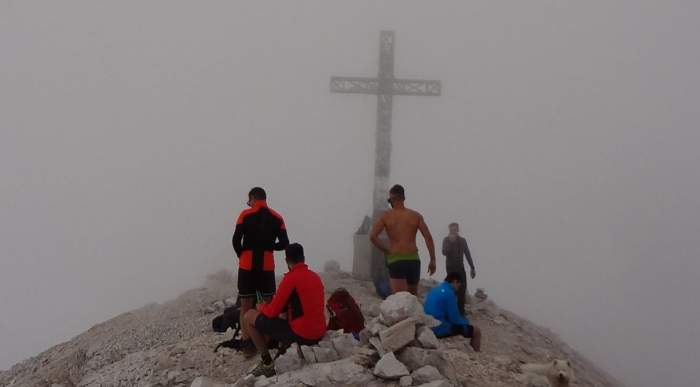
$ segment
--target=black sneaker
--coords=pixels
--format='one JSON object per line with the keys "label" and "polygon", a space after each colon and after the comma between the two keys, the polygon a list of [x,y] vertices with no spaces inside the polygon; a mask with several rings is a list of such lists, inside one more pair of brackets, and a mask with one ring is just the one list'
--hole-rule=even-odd
{"label": "black sneaker", "polygon": [[274,366],[274,362],[266,363],[262,361],[250,372],[253,376],[257,377],[261,376],[270,377],[274,376],[276,373]]}

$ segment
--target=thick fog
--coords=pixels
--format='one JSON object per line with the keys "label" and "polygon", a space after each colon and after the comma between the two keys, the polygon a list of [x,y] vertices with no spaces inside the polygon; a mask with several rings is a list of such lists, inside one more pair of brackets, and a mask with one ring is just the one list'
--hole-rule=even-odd
{"label": "thick fog", "polygon": [[[483,287],[498,304],[547,327],[629,386],[695,386],[700,336],[698,236],[700,229],[700,112],[699,3],[687,1],[451,1],[407,1],[183,2],[3,1],[0,5],[0,368],[5,368],[85,330],[95,323],[153,301],[164,301],[202,283],[206,274],[235,266],[230,240],[236,215],[245,207],[247,189],[259,184],[268,190],[270,205],[285,215],[291,239],[303,243],[314,268],[331,258],[351,269],[351,236],[371,207],[376,97],[329,93],[331,75],[374,76],[377,72],[379,30],[396,30],[396,77],[441,79],[443,96],[394,98],[392,181],[406,185],[408,206],[421,211],[438,241],[446,234],[448,222],[460,222],[474,254],[478,275],[469,288]],[[445,275],[442,263],[435,278]]]}

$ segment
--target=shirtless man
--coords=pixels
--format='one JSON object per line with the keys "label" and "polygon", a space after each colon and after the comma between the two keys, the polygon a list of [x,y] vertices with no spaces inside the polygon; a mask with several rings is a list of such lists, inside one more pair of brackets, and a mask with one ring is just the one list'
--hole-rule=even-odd
{"label": "shirtless man", "polygon": [[[371,242],[386,255],[392,292],[408,291],[416,296],[418,282],[420,278],[420,260],[416,243],[416,233],[420,231],[426,243],[430,256],[430,261],[428,267],[428,274],[433,275],[436,270],[436,263],[434,243],[428,227],[420,213],[405,207],[405,191],[401,185],[395,185],[391,188],[388,201],[392,208],[384,213],[375,223],[370,234]],[[389,247],[380,241],[379,236],[385,229],[389,239]]]}

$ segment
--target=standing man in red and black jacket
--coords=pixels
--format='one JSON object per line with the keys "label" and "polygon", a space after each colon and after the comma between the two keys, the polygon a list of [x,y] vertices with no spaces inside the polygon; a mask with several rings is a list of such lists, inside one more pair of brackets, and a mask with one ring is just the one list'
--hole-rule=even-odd
{"label": "standing man in red and black jacket", "polygon": [[[250,208],[242,211],[237,220],[232,240],[233,247],[239,259],[238,276],[238,289],[241,302],[240,315],[244,316],[247,311],[252,309],[256,295],[260,294],[265,301],[269,301],[276,291],[275,276],[275,265],[273,251],[282,251],[288,246],[289,241],[284,221],[281,215],[267,206],[265,190],[259,187],[255,187],[249,191],[247,204]],[[242,330],[242,349],[249,355],[255,354],[255,349],[244,324]]]}

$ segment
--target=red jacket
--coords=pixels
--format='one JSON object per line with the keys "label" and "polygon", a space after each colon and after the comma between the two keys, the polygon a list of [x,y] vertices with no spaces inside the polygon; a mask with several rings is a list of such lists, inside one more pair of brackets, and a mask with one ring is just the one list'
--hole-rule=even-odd
{"label": "red jacket", "polygon": [[316,340],[324,336],[326,329],[324,294],[324,287],[320,277],[303,263],[295,264],[284,276],[280,283],[276,293],[270,303],[261,305],[260,312],[268,318],[278,317],[283,312],[287,312],[287,319],[293,332],[304,339],[311,340]]}

